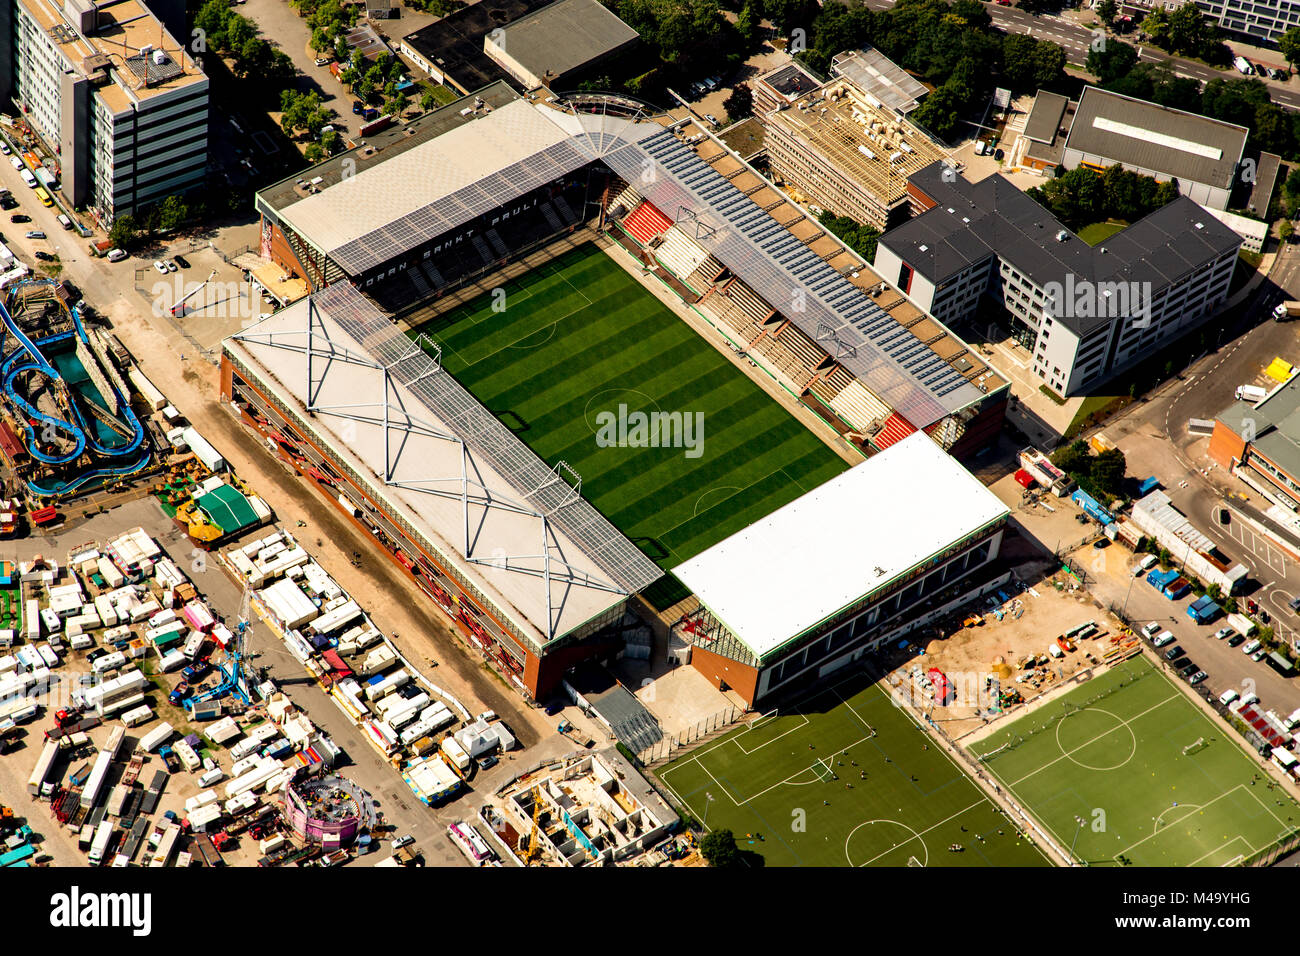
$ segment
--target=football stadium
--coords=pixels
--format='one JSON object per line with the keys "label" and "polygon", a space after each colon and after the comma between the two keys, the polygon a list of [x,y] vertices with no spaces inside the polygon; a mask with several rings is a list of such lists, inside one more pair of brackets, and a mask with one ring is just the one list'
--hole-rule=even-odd
{"label": "football stadium", "polygon": [[[517,93],[498,82],[258,193],[263,254],[308,284],[311,294],[226,340],[221,389],[234,409],[396,561],[514,687],[534,700],[551,694],[574,664],[617,654],[638,610],[662,615],[693,664],[752,704],[767,693],[817,679],[913,625],[905,611],[924,597],[927,611],[946,608],[989,586],[1007,512],[953,459],[974,455],[997,437],[1007,401],[1008,384],[978,353],[880,279],[870,267],[688,115],[673,117],[622,97]],[[752,638],[699,595],[716,583],[720,602],[772,589],[762,576],[722,580],[709,562],[691,583],[678,572],[782,514],[810,541],[807,555],[785,546],[764,574],[784,574],[785,565],[839,568],[780,624]],[[921,530],[858,550],[862,534],[876,539],[882,516],[862,507],[863,490],[892,499],[885,524],[915,519]]]}

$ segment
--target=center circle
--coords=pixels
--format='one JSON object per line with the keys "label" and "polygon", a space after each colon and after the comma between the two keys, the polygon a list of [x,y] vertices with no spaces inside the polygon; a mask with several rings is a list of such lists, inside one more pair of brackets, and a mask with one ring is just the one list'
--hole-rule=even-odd
{"label": "center circle", "polygon": [[[638,389],[621,387],[611,387],[600,390],[591,397],[584,408],[584,420],[588,428],[595,434],[599,432],[600,426],[594,420],[594,416],[604,412],[617,414],[619,404],[626,405],[628,414],[640,411],[648,413],[661,410],[658,403],[647,393]],[[593,408],[599,402],[601,407]]]}
{"label": "center circle", "polygon": [[[1111,712],[1095,707],[1088,707],[1076,711],[1061,719],[1057,724],[1055,732],[1056,741],[1063,755],[1077,766],[1094,771],[1107,771],[1119,769],[1128,763],[1136,753],[1137,746],[1135,734],[1126,723]],[[1094,746],[1099,752],[1095,763],[1089,762],[1075,755],[1071,750],[1085,750]],[[1068,722],[1072,726],[1066,738],[1078,735],[1073,749],[1062,739],[1062,732]],[[1123,732],[1112,737],[1118,730]]]}
{"label": "center circle", "polygon": [[[849,865],[856,867],[866,865],[870,862],[900,851],[914,843],[919,844],[919,853],[915,849],[909,855],[917,857],[922,866],[928,866],[929,860],[928,847],[917,831],[908,825],[895,820],[882,818],[865,821],[850,831],[845,840],[845,854]],[[855,836],[865,828],[869,829],[867,833],[874,837],[883,830],[892,828],[904,831],[906,838],[889,849],[882,849],[860,862],[856,862],[850,845]],[[902,865],[897,862],[890,865]]]}

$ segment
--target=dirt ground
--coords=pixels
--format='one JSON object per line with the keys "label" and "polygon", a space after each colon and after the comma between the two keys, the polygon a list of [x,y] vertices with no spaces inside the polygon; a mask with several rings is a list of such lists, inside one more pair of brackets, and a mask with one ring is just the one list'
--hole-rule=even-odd
{"label": "dirt ground", "polygon": [[[1022,591],[1013,585],[1002,589],[1012,600],[1000,605],[1001,621],[983,600],[921,639],[912,638],[923,653],[904,662],[887,676],[892,685],[954,739],[981,727],[1017,701],[1004,695],[1000,704],[987,677],[997,677],[1003,695],[1017,693],[1027,702],[1098,662],[1115,646],[1111,639],[1120,634],[1120,625],[1069,575],[1041,561],[1019,566],[1015,575],[1027,587]],[[932,690],[917,684],[912,676],[918,667],[921,673],[937,667],[951,682],[954,695],[946,706],[935,704]],[[1058,658],[1048,657],[1048,646],[1060,635],[1092,620],[1099,630],[1091,637],[1075,642],[1075,649]],[[983,623],[969,627],[963,626],[963,618],[976,615]],[[1022,667],[1032,657],[1034,662]]]}

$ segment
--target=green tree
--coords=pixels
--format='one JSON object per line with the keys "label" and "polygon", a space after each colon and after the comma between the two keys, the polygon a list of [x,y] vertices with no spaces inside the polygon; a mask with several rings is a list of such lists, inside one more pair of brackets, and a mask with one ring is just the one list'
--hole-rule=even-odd
{"label": "green tree", "polygon": [[735,27],[737,32],[748,49],[755,46],[759,37],[759,20],[762,15],[755,13],[751,2],[746,2],[738,15]]}
{"label": "green tree", "polygon": [[1282,243],[1288,244],[1292,242],[1294,235],[1294,225],[1290,219],[1283,219],[1279,226],[1279,237]]}
{"label": "green tree", "polygon": [[114,220],[108,232],[108,237],[113,246],[117,248],[126,248],[134,242],[138,234],[138,227],[133,215],[123,215]]}
{"label": "green tree", "polygon": [[1300,61],[1300,26],[1293,26],[1285,31],[1277,40],[1279,49],[1291,68],[1295,68]]}
{"label": "green tree", "polygon": [[322,134],[320,144],[325,153],[331,155],[338,151],[343,146],[341,134],[334,130]]}
{"label": "green tree", "polygon": [[159,206],[160,228],[167,231],[176,229],[183,225],[189,218],[191,214],[189,206],[181,196],[172,194],[166,197]]}
{"label": "green tree", "polygon": [[1113,498],[1121,496],[1123,480],[1126,472],[1126,463],[1124,453],[1115,447],[1101,452],[1092,459],[1090,472],[1093,480],[1097,487]]}
{"label": "green tree", "polygon": [[700,842],[701,854],[711,867],[724,868],[738,867],[742,861],[733,833],[728,828],[708,833]]}
{"label": "green tree", "polygon": [[1099,0],[1094,9],[1097,14],[1104,24],[1109,25],[1113,23],[1119,11],[1118,5],[1115,0]]}
{"label": "green tree", "polygon": [[747,84],[741,84],[736,86],[722,104],[729,119],[734,122],[753,115],[753,99],[751,90]]}
{"label": "green tree", "polygon": [[1138,62],[1138,55],[1135,47],[1118,40],[1109,38],[1098,48],[1090,48],[1085,65],[1089,72],[1095,75],[1103,85],[1128,75]]}
{"label": "green tree", "polygon": [[419,101],[420,109],[424,112],[428,112],[436,108],[437,103],[437,99],[432,91],[426,89],[421,94]]}

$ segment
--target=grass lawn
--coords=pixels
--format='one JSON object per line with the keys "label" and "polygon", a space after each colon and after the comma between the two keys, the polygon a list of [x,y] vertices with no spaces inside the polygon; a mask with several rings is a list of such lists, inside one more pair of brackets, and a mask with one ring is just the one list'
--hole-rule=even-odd
{"label": "grass lawn", "polygon": [[[494,297],[488,294],[420,327],[443,347],[443,366],[551,466],[565,460],[582,476],[582,495],[664,569],[671,568],[845,470],[846,463],[597,247],[587,244],[505,286],[504,310],[493,311]],[[702,413],[702,442],[692,447],[633,447],[598,444],[602,413],[617,415],[621,405],[629,412]]]}
{"label": "grass lawn", "polygon": [[1148,659],[1140,657],[1129,660],[972,746],[972,754],[989,755],[984,766],[1068,849],[1078,830],[1075,854],[1092,865],[1119,865],[1121,856],[1137,866],[1222,866],[1263,850],[1300,827],[1300,806],[1279,787],[1274,790],[1228,729],[1206,715]]}
{"label": "grass lawn", "polygon": [[[957,764],[905,712],[894,705],[886,689],[859,673],[772,717],[761,717],[752,729],[745,726],[665,766],[657,774],[683,806],[712,829],[731,828],[741,849],[760,855],[768,866],[1047,866],[1050,860],[1016,829]],[[952,844],[963,845],[963,852],[949,851]]]}
{"label": "grass lawn", "polygon": [[1089,245],[1094,246],[1127,227],[1128,223],[1121,221],[1110,220],[1103,222],[1093,223],[1083,227],[1077,232],[1078,237]]}

